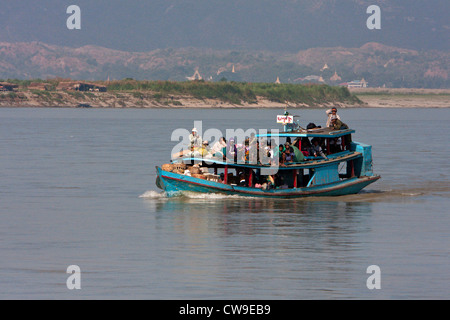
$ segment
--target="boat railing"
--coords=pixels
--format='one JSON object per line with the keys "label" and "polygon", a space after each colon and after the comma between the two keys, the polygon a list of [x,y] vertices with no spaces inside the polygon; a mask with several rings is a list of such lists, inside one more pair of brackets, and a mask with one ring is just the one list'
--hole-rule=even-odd
{"label": "boat railing", "polygon": [[277,167],[282,170],[290,169],[311,168],[318,166],[324,166],[338,162],[347,161],[362,157],[362,153],[355,151],[350,151],[346,150],[335,154],[328,155],[328,158],[318,157],[307,157],[306,161],[296,162],[290,162],[276,165],[272,164],[260,164],[262,163],[253,164],[246,162],[227,162],[222,159],[187,157],[177,159],[172,162],[177,163],[181,163],[182,162],[188,164],[200,163],[204,166],[208,167],[212,167],[216,166],[221,167],[245,167],[255,169]]}

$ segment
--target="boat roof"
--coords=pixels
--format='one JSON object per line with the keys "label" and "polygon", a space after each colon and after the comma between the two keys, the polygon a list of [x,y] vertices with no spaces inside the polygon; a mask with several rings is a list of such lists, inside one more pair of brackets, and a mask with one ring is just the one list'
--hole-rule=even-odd
{"label": "boat roof", "polygon": [[332,138],[344,136],[350,134],[355,133],[355,130],[352,129],[336,130],[326,127],[325,128],[303,129],[298,131],[286,132],[268,132],[265,134],[257,134],[256,137],[311,137],[328,138]]}

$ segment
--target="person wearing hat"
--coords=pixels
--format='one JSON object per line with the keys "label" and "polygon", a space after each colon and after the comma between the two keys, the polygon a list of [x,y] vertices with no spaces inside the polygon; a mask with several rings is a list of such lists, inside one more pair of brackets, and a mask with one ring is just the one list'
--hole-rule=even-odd
{"label": "person wearing hat", "polygon": [[193,127],[192,132],[189,136],[190,146],[191,150],[192,150],[197,147],[201,147],[202,145],[202,140],[198,133],[197,129]]}
{"label": "person wearing hat", "polygon": [[203,157],[210,158],[211,156],[209,153],[210,150],[208,141],[204,140],[199,147],[194,147],[193,150],[192,156],[195,157]]}
{"label": "person wearing hat", "polygon": [[209,142],[206,140],[205,139],[202,143],[202,148],[208,151],[212,148],[209,147]]}
{"label": "person wearing hat", "polygon": [[330,127],[334,129],[332,130],[339,130],[348,129],[348,126],[339,119],[336,117],[334,118],[332,118],[331,121]]}
{"label": "person wearing hat", "polygon": [[333,108],[326,110],[326,115],[327,113],[328,117],[326,125],[328,127],[332,127],[332,119],[336,119],[341,120],[338,114],[337,113],[337,108],[333,107]]}
{"label": "person wearing hat", "polygon": [[210,149],[211,150],[209,146],[209,142],[206,140],[205,139],[202,143],[202,147],[198,149],[203,157],[210,155],[211,157],[210,153]]}

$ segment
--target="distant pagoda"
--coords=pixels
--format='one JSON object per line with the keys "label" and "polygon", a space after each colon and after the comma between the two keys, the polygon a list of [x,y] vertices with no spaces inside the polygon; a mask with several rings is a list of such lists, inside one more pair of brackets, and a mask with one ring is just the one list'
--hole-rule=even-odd
{"label": "distant pagoda", "polygon": [[187,79],[191,81],[196,80],[201,80],[203,79],[198,70],[198,68],[196,68],[194,75],[190,77],[186,77]]}
{"label": "distant pagoda", "polygon": [[339,77],[336,71],[335,71],[334,75],[329,79],[332,81],[340,81],[342,80],[340,76]]}

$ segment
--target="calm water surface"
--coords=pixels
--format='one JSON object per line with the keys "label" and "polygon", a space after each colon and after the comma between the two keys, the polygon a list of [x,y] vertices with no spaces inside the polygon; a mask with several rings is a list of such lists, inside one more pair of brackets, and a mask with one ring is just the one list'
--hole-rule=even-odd
{"label": "calm water surface", "polygon": [[[188,194],[182,197],[167,199],[155,185],[155,166],[167,162],[172,148],[178,141],[171,142],[171,132],[177,128],[191,129],[195,120],[203,120],[203,129],[250,128],[277,128],[274,116],[284,110],[178,110],[48,109],[4,109],[0,110],[0,299],[359,299],[450,299],[449,143],[448,127],[450,109],[341,109],[338,114],[355,130],[354,140],[373,145],[374,171],[383,178],[357,195],[331,198],[315,198],[299,200],[273,200]],[[326,116],[323,109],[309,109],[292,112],[299,115],[303,126],[310,122],[324,125]],[[368,290],[366,268],[377,264],[381,270],[381,290]],[[68,265],[78,265],[81,269],[81,290],[67,290]]]}

